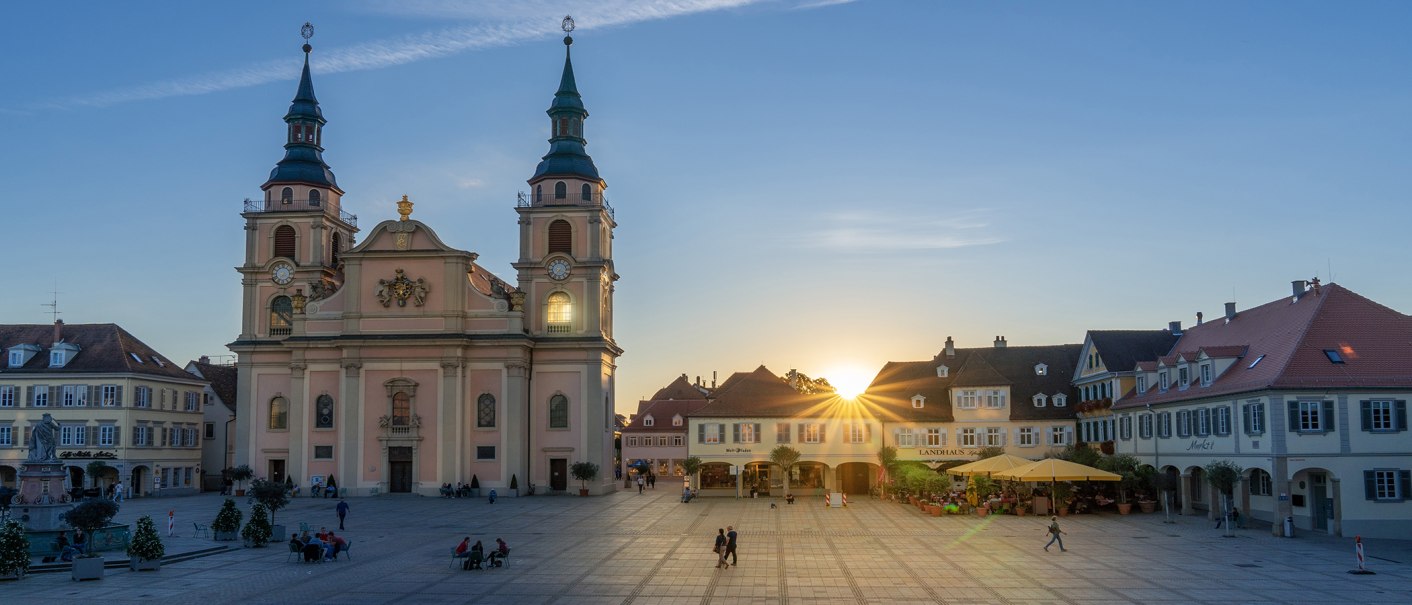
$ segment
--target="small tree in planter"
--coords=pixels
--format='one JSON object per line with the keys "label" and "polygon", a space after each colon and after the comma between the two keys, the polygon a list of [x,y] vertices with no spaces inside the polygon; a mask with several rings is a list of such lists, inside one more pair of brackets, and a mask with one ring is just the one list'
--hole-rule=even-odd
{"label": "small tree in planter", "polygon": [[702,460],[699,457],[691,456],[681,462],[683,471],[690,480],[693,486],[699,483],[696,476],[699,472],[703,464]]}
{"label": "small tree in planter", "polygon": [[1208,483],[1221,495],[1221,516],[1227,521],[1223,525],[1227,537],[1231,536],[1230,508],[1234,485],[1238,482],[1243,470],[1239,465],[1229,460],[1217,460],[1206,465],[1204,469]]}
{"label": "small tree in planter", "polygon": [[99,488],[100,475],[109,467],[106,463],[101,460],[94,460],[86,465],[85,470],[86,474],[91,479],[94,488]]}
{"label": "small tree in planter", "polygon": [[784,474],[783,488],[786,493],[790,492],[789,482],[789,478],[792,471],[801,456],[799,451],[787,445],[782,444],[773,449],[769,455],[771,462],[779,466]]}
{"label": "small tree in planter", "polygon": [[222,507],[211,524],[211,529],[215,534],[215,539],[226,541],[234,540],[239,529],[243,516],[242,512],[238,509],[234,500],[230,498],[226,498]]}
{"label": "small tree in planter", "polygon": [[[897,448],[893,446],[883,446],[879,451],[877,455],[879,464],[883,469],[890,480],[893,477],[897,466]],[[887,483],[885,482],[879,485],[881,489],[880,496],[886,499],[887,493]]]}
{"label": "small tree in planter", "polygon": [[1058,482],[1053,486],[1054,507],[1060,516],[1067,516],[1069,512],[1070,506],[1073,496],[1073,486],[1068,482]]}
{"label": "small tree in planter", "polygon": [[576,479],[581,481],[580,496],[587,496],[589,491],[587,487],[587,482],[595,479],[599,470],[599,466],[595,463],[583,461],[574,463],[571,467],[571,475]]}
{"label": "small tree in planter", "polygon": [[270,542],[273,532],[273,527],[265,505],[257,502],[252,508],[250,520],[241,531],[241,535],[245,540],[248,546],[257,548],[266,546]]}
{"label": "small tree in planter", "polygon": [[518,487],[517,474],[513,474],[509,484],[509,490],[511,494],[517,496],[518,494]]}
{"label": "small tree in planter", "polygon": [[477,475],[473,474],[473,476],[469,486],[470,492],[470,497],[478,498],[480,494],[480,486]]}
{"label": "small tree in planter", "polygon": [[1132,506],[1129,500],[1129,493],[1140,485],[1141,480],[1137,470],[1141,463],[1137,458],[1128,454],[1120,454],[1103,457],[1099,462],[1098,468],[1121,475],[1117,488],[1118,507],[1120,514],[1129,514]]}
{"label": "small tree in planter", "polygon": [[10,520],[0,527],[0,577],[11,576],[17,579],[21,578],[27,571],[31,562],[29,551],[30,544],[23,527],[18,521]]}
{"label": "small tree in planter", "polygon": [[144,515],[137,520],[137,527],[127,551],[130,558],[130,567],[131,571],[151,570],[155,571],[160,568],[161,560],[165,553],[165,549],[152,519],[149,515]]}
{"label": "small tree in planter", "polygon": [[253,470],[247,465],[239,465],[229,470],[230,478],[237,483],[236,492],[235,496],[244,496],[245,494],[243,483],[253,478],[254,474]]}
{"label": "small tree in planter", "polygon": [[281,537],[283,537],[283,527],[275,524],[275,512],[289,504],[289,493],[281,483],[260,479],[252,482],[249,499],[252,502],[258,502],[268,509],[270,519],[269,521],[273,528],[278,528]]}
{"label": "small tree in planter", "polygon": [[92,499],[82,502],[61,516],[66,523],[84,532],[88,546],[85,552],[74,560],[71,573],[74,580],[99,579],[103,577],[103,558],[93,551],[97,531],[106,528],[119,509],[118,504],[110,500],[100,499]]}

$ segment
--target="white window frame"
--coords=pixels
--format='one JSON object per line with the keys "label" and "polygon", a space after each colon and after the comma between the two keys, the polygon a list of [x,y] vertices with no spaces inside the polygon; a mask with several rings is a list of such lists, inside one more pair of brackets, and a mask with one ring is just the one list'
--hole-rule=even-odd
{"label": "white window frame", "polygon": [[16,387],[12,385],[0,385],[0,408],[11,408],[15,407],[15,398]]}
{"label": "white window frame", "polygon": [[959,441],[958,445],[963,448],[974,448],[978,447],[978,432],[976,428],[970,427],[965,427],[960,429],[959,436]]}
{"label": "white window frame", "polygon": [[9,352],[8,367],[13,368],[17,368],[22,366],[24,362],[24,355],[23,351],[13,350]]}
{"label": "white window frame", "polygon": [[1159,391],[1164,392],[1170,389],[1170,376],[1168,371],[1164,370],[1159,371]]}
{"label": "white window frame", "polygon": [[1212,373],[1213,371],[1212,364],[1208,363],[1204,363],[1199,366],[1200,370],[1200,376],[1201,386],[1205,387],[1212,385]]}
{"label": "white window frame", "polygon": [[760,443],[759,436],[755,431],[755,423],[745,422],[743,423],[738,423],[738,433],[740,438],[738,443]]}
{"label": "white window frame", "polygon": [[1062,425],[1057,425],[1050,428],[1050,446],[1064,446],[1068,445],[1068,436],[1070,428]]}
{"label": "white window frame", "polygon": [[1017,438],[1019,447],[1036,447],[1038,444],[1038,430],[1034,427],[1020,427]]}
{"label": "white window frame", "polygon": [[1264,402],[1250,404],[1250,415],[1251,425],[1248,432],[1251,434],[1263,434],[1265,430],[1265,406]]}
{"label": "white window frame", "polygon": [[919,394],[915,395],[911,398],[912,407],[915,409],[920,409],[924,407],[926,398]]}
{"label": "white window frame", "polygon": [[1205,437],[1211,435],[1211,412],[1209,408],[1199,408],[1194,412],[1195,420],[1194,435],[1201,437]]}
{"label": "white window frame", "polygon": [[1406,494],[1401,494],[1400,475],[1399,469],[1390,469],[1382,468],[1372,469],[1374,484],[1373,501],[1402,501],[1406,498]]}
{"label": "white window frame", "polygon": [[786,423],[776,423],[776,442],[781,444],[790,443],[792,432],[791,423],[784,422]]}
{"label": "white window frame", "polygon": [[1323,412],[1323,401],[1317,400],[1315,401],[1298,401],[1298,410],[1299,426],[1296,428],[1298,432],[1305,433],[1316,433],[1323,432],[1324,420],[1322,416]]}
{"label": "white window frame", "polygon": [[804,432],[800,436],[800,443],[816,444],[822,442],[822,438],[823,429],[822,425],[815,423],[809,423],[804,425]]}
{"label": "white window frame", "polygon": [[116,437],[117,425],[105,424],[98,427],[98,437],[97,441],[99,446],[111,447],[115,445],[116,441]]}
{"label": "white window frame", "polygon": [[1147,390],[1146,385],[1146,375],[1138,375],[1136,378],[1136,391],[1141,394]]}
{"label": "white window frame", "polygon": [[649,415],[643,418],[643,427],[650,427],[654,426],[655,420],[653,416]]}
{"label": "white window frame", "polygon": [[702,440],[704,444],[721,444],[723,441],[724,425],[719,423],[705,423],[703,429]]}
{"label": "white window frame", "polygon": [[672,426],[677,427],[681,427],[683,424],[683,418],[679,415],[675,415],[673,418]]}
{"label": "white window frame", "polygon": [[957,407],[960,409],[976,409],[979,404],[979,396],[978,391],[969,389],[958,390],[958,398]]}
{"label": "white window frame", "polygon": [[859,444],[866,443],[867,439],[867,428],[865,423],[849,423],[846,425],[845,438],[845,443],[852,444]]}
{"label": "white window frame", "polygon": [[1042,408],[1047,406],[1048,396],[1042,393],[1038,393],[1032,397],[1033,404],[1037,408]]}
{"label": "white window frame", "polygon": [[682,447],[684,444],[684,437],[679,434],[672,436],[672,447]]}
{"label": "white window frame", "polygon": [[1397,432],[1396,413],[1396,403],[1392,400],[1370,400],[1369,405],[1369,432]]}
{"label": "white window frame", "polygon": [[1007,396],[1003,390],[989,390],[985,396],[985,407],[989,409],[1002,409],[1006,407],[1006,402]]}
{"label": "white window frame", "polygon": [[941,428],[937,428],[928,428],[925,439],[927,447],[944,447],[946,444],[946,431]]}
{"label": "white window frame", "polygon": [[902,428],[897,430],[895,438],[896,442],[896,447],[901,448],[908,448],[917,447],[917,434],[910,428]]}
{"label": "white window frame", "polygon": [[1063,394],[1055,394],[1052,398],[1052,405],[1057,408],[1058,407],[1066,407],[1067,401],[1067,396]]}
{"label": "white window frame", "polygon": [[997,427],[986,427],[984,434],[984,442],[986,447],[1003,447],[1005,444],[1005,429]]}
{"label": "white window frame", "polygon": [[627,439],[627,447],[638,447],[638,440],[636,436],[629,436]]}
{"label": "white window frame", "polygon": [[119,385],[102,385],[100,388],[100,405],[103,407],[116,407]]}
{"label": "white window frame", "polygon": [[1216,435],[1221,436],[1225,436],[1231,434],[1231,411],[1229,407],[1224,405],[1215,409],[1213,428]]}
{"label": "white window frame", "polygon": [[10,447],[14,445],[13,440],[13,426],[7,424],[5,425],[0,425],[0,447]]}
{"label": "white window frame", "polygon": [[152,399],[151,395],[152,391],[150,387],[144,386],[139,386],[135,388],[135,398],[134,407],[143,408],[150,408],[152,403]]}
{"label": "white window frame", "polygon": [[1271,474],[1261,469],[1253,469],[1250,480],[1251,484],[1249,490],[1250,495],[1255,496],[1271,496],[1273,493],[1273,483]]}
{"label": "white window frame", "polygon": [[46,385],[35,385],[33,399],[31,403],[32,407],[40,408],[43,407],[49,407],[49,387]]}

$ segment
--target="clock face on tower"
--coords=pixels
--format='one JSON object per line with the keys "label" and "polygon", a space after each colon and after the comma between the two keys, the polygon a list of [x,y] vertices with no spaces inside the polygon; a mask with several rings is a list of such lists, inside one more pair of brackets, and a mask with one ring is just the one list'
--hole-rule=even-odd
{"label": "clock face on tower", "polygon": [[570,273],[570,266],[569,262],[563,259],[554,259],[548,266],[548,273],[550,277],[556,280],[562,280],[567,278]]}
{"label": "clock face on tower", "polygon": [[292,266],[286,263],[281,262],[274,265],[271,271],[271,278],[277,284],[282,286],[290,284],[294,277],[294,270]]}

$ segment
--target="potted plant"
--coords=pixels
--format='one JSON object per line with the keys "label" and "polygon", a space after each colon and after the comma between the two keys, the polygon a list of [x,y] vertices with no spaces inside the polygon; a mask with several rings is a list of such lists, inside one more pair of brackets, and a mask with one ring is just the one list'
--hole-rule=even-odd
{"label": "potted plant", "polygon": [[27,572],[31,562],[29,551],[30,543],[24,531],[24,527],[17,520],[9,520],[0,527],[0,578],[19,579]]}
{"label": "potted plant", "polygon": [[696,486],[700,484],[696,474],[700,471],[703,462],[699,457],[691,456],[682,461],[681,464],[686,477],[690,480],[690,486]]}
{"label": "potted plant", "polygon": [[101,460],[93,460],[86,465],[85,470],[87,476],[91,478],[94,489],[99,490],[98,494],[101,498],[102,492],[99,483],[100,477],[108,467],[106,463]]}
{"label": "potted plant", "polygon": [[1129,493],[1142,482],[1137,471],[1141,464],[1139,460],[1133,456],[1125,454],[1107,456],[1101,460],[1097,467],[1121,475],[1117,488],[1117,507],[1120,514],[1125,515],[1130,514],[1133,505],[1129,500]]}
{"label": "potted plant", "polygon": [[789,478],[793,469],[797,464],[801,456],[799,451],[787,445],[780,444],[770,452],[769,457],[772,463],[779,466],[783,474],[783,489],[786,494],[790,492]]}
{"label": "potted plant", "polygon": [[509,484],[509,491],[510,495],[514,496],[518,496],[518,489],[517,474],[513,474]]}
{"label": "potted plant", "polygon": [[1054,506],[1059,516],[1068,516],[1069,510],[1073,494],[1073,489],[1071,484],[1067,482],[1060,482],[1055,484],[1053,489],[1054,501]]}
{"label": "potted plant", "polygon": [[237,507],[235,501],[230,498],[226,498],[224,504],[209,527],[214,533],[214,539],[220,541],[232,541],[236,539],[236,534],[239,530],[243,514]]}
{"label": "potted plant", "polygon": [[571,467],[571,475],[576,479],[581,481],[581,487],[579,491],[579,496],[587,496],[589,492],[587,486],[587,482],[595,479],[599,470],[599,466],[595,463],[583,461],[574,463]]}
{"label": "potted plant", "polygon": [[260,479],[253,481],[251,486],[249,500],[263,505],[268,510],[273,533],[283,538],[285,531],[284,526],[275,523],[275,512],[289,504],[289,493],[281,483]]}
{"label": "potted plant", "polygon": [[1225,537],[1231,537],[1233,521],[1231,513],[1233,490],[1243,471],[1242,467],[1230,460],[1216,460],[1206,465],[1203,470],[1208,482],[1220,496],[1221,507],[1220,516],[1228,522],[1220,524],[1225,528]]}
{"label": "potted plant", "polygon": [[247,465],[240,465],[230,469],[229,473],[232,480],[236,481],[237,485],[235,494],[238,498],[245,496],[245,491],[243,483],[253,478],[254,474],[253,470]]}
{"label": "potted plant", "polygon": [[246,546],[258,548],[266,546],[270,541],[273,534],[273,528],[265,505],[257,502],[252,508],[250,520],[241,531],[241,535],[244,539]]}
{"label": "potted plant", "polygon": [[130,570],[135,571],[151,570],[155,571],[160,569],[161,561],[165,553],[165,549],[150,515],[144,515],[137,520],[137,528],[126,551],[130,558]]}
{"label": "potted plant", "polygon": [[92,546],[96,541],[96,533],[107,526],[119,510],[118,504],[110,500],[100,499],[90,499],[79,504],[61,516],[62,520],[85,533],[90,549],[75,558],[71,570],[72,580],[103,579],[104,558],[92,551]]}
{"label": "potted plant", "polygon": [[474,498],[478,498],[480,495],[480,486],[477,475],[473,474],[473,476],[469,486],[470,492],[470,497]]}

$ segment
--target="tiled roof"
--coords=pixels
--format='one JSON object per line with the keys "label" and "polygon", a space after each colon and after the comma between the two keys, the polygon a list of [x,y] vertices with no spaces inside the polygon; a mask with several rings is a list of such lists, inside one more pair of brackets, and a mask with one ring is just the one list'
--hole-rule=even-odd
{"label": "tiled roof", "polygon": [[[1043,419],[1065,419],[1074,417],[1073,405],[1078,400],[1070,382],[1078,361],[1081,344],[1047,346],[984,348],[956,348],[954,356],[942,355],[929,361],[909,362],[888,362],[874,379],[862,399],[878,407],[880,416],[890,421],[951,422],[954,418],[949,394],[952,387],[1009,387],[1011,395],[1010,407],[1012,420]],[[1036,408],[1030,399],[1039,392],[1049,396],[1066,394],[1071,406]],[[927,398],[922,409],[912,407],[911,397],[919,394]],[[937,368],[943,364],[949,368],[948,377],[937,377]],[[1036,374],[1037,364],[1047,365],[1045,375]]]}
{"label": "tiled roof", "polygon": [[180,366],[172,362],[116,324],[62,324],[60,338],[63,342],[77,345],[81,349],[63,368],[50,368],[48,351],[54,343],[54,324],[6,324],[0,326],[0,350],[23,344],[33,344],[43,349],[20,368],[9,368],[5,358],[0,358],[0,374],[44,374],[131,373],[185,380],[197,380]]}
{"label": "tiled roof", "polygon": [[214,392],[224,405],[232,412],[236,412],[237,374],[235,366],[225,365],[218,365],[191,360],[188,364],[188,370],[194,369],[196,375],[209,381]]}
{"label": "tiled roof", "polygon": [[[669,400],[641,402],[639,412],[628,426],[623,429],[623,433],[654,433],[685,432],[687,422],[693,414],[708,403],[705,398],[694,400]],[[680,415],[683,419],[683,425],[679,427],[674,427],[671,422],[675,415]],[[653,426],[647,426],[643,424],[645,418],[650,415],[654,420]]]}
{"label": "tiled roof", "polygon": [[[1211,321],[1185,331],[1175,350],[1190,351],[1228,347],[1245,347],[1244,357],[1205,387],[1195,385],[1185,390],[1171,389],[1164,393],[1155,389],[1123,399],[1115,407],[1121,408],[1270,389],[1303,388],[1365,388],[1412,387],[1412,317],[1381,305],[1333,283],[1315,290],[1311,289],[1296,299],[1284,297],[1237,314],[1231,321]],[[1333,363],[1325,351],[1337,351],[1344,363]],[[1251,367],[1252,361],[1263,356],[1260,362]]]}
{"label": "tiled roof", "polygon": [[707,396],[687,380],[686,374],[682,374],[678,378],[668,385],[657,391],[650,399],[650,401],[679,400],[686,400],[703,399]]}
{"label": "tiled roof", "polygon": [[694,415],[698,417],[808,417],[835,416],[852,417],[859,414],[855,407],[834,394],[814,395],[804,395],[794,390],[779,377],[762,365],[752,372],[734,374],[714,392],[708,404],[696,411]]}
{"label": "tiled roof", "polygon": [[1166,330],[1089,330],[1088,335],[1104,365],[1110,372],[1131,372],[1138,362],[1151,361],[1169,352],[1179,337]]}

